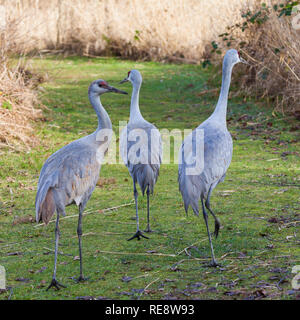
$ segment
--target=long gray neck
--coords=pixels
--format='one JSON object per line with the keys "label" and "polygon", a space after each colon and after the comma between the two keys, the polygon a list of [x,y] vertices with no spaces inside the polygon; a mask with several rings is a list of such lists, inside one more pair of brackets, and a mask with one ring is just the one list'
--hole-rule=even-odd
{"label": "long gray neck", "polygon": [[98,127],[96,131],[96,132],[100,130],[101,129],[110,129],[112,128],[112,124],[108,114],[102,105],[100,99],[99,95],[91,92],[89,92],[89,98],[90,102],[94,109],[97,115],[98,119]]}
{"label": "long gray neck", "polygon": [[213,114],[213,118],[219,119],[217,120],[226,124],[226,120],[227,108],[228,97],[231,79],[232,70],[233,68],[233,64],[228,62],[225,58],[223,63],[222,74],[222,84],[220,93],[217,105]]}
{"label": "long gray neck", "polygon": [[130,115],[130,122],[135,122],[139,120],[143,119],[139,107],[139,93],[141,85],[141,82],[133,82],[133,89],[131,98]]}

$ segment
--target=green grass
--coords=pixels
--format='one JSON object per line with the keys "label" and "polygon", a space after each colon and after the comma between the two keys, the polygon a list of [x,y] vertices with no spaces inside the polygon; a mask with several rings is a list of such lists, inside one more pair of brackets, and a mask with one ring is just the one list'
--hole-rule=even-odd
{"label": "green grass", "polygon": [[[102,179],[115,178],[101,186],[97,186],[86,208],[86,212],[92,212],[83,218],[83,264],[85,276],[90,277],[89,281],[77,285],[70,277],[79,275],[78,246],[76,233],[77,217],[60,220],[61,237],[59,250],[57,279],[68,287],[59,291],[45,290],[52,277],[54,240],[54,224],[50,223],[47,227],[36,227],[36,223],[28,221],[34,216],[34,202],[39,172],[48,156],[67,143],[94,131],[97,125],[97,119],[87,97],[88,84],[94,79],[103,78],[112,85],[131,92],[130,84],[118,85],[130,69],[136,68],[141,71],[144,80],[140,96],[140,106],[143,116],[161,129],[193,129],[209,116],[214,108],[218,93],[210,90],[220,86],[220,77],[211,77],[217,71],[212,67],[205,69],[199,66],[144,63],[103,58],[93,59],[73,57],[64,59],[51,57],[32,61],[33,69],[48,73],[50,79],[42,85],[44,89],[41,99],[49,109],[44,111],[45,119],[35,124],[35,131],[41,144],[30,152],[18,153],[1,149],[0,168],[0,265],[6,267],[8,291],[0,293],[0,299],[61,299],[74,299],[87,296],[117,299],[254,299],[296,299],[300,291],[292,291],[292,267],[300,263],[299,216],[300,203],[299,192],[300,181],[299,168],[299,133],[294,129],[297,125],[293,119],[280,115],[276,117],[272,116],[272,108],[265,105],[265,101],[257,102],[232,94],[228,108],[228,127],[234,138],[234,150],[232,162],[225,181],[216,188],[212,197],[212,207],[221,221],[223,227],[217,240],[213,240],[216,256],[223,267],[214,269],[205,266],[210,260],[210,251],[204,222],[201,216],[197,218],[190,212],[186,217],[177,183],[177,166],[173,164],[163,164],[151,203],[151,222],[155,232],[149,235],[150,240],[126,241],[136,230],[134,204],[111,211],[100,212],[104,209],[132,203],[133,198],[131,181],[127,169],[121,164],[103,166],[100,175]],[[107,94],[102,97],[102,102],[110,116],[117,136],[118,122],[129,118],[130,96]],[[146,227],[146,199],[140,196],[139,208],[141,228]],[[77,208],[73,206],[67,208],[68,215],[77,215]],[[123,281],[124,277],[132,277],[131,281]],[[207,94],[199,95],[203,90],[208,90]],[[210,225],[213,230],[213,222],[210,218]]]}

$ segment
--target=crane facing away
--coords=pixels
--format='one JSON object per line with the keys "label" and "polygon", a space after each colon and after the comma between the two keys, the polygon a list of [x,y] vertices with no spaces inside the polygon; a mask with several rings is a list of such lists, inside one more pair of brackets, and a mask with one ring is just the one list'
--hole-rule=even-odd
{"label": "crane facing away", "polygon": [[127,94],[127,93],[110,86],[104,80],[100,79],[92,82],[89,87],[88,92],[89,99],[98,117],[98,128],[94,133],[72,142],[57,151],[48,158],[41,169],[35,203],[36,213],[36,222],[42,221],[47,225],[55,211],[57,214],[55,232],[55,253],[53,277],[51,282],[47,290],[53,286],[58,290],[62,287],[66,287],[56,280],[56,272],[58,245],[60,233],[59,228],[59,219],[61,215],[65,216],[65,207],[72,204],[76,204],[79,208],[79,215],[77,232],[79,243],[80,271],[80,275],[77,282],[85,280],[83,275],[82,262],[81,235],[82,237],[82,215],[86,205],[95,187],[99,177],[102,159],[107,151],[110,141],[112,126],[109,116],[103,107],[100,100],[100,95],[109,92]]}
{"label": "crane facing away", "polygon": [[[214,189],[219,183],[224,181],[227,170],[231,162],[232,157],[233,145],[231,136],[227,128],[226,119],[228,96],[233,66],[238,62],[248,63],[241,58],[237,50],[231,49],[226,52],[223,62],[222,77],[222,84],[219,98],[215,109],[212,115],[195,129],[182,143],[179,154],[180,158],[178,170],[178,179],[179,187],[184,203],[185,210],[187,213],[190,204],[197,217],[199,214],[199,199],[201,199],[202,210],[207,230],[211,250],[212,258],[211,266],[218,266],[215,257],[208,224],[208,217],[206,209],[211,213],[215,221],[215,229],[214,234],[217,238],[220,227],[220,223],[210,206],[210,200],[211,194]],[[193,158],[197,157],[196,147],[201,144],[203,148],[202,152],[202,170],[195,174],[187,174],[187,170],[195,165],[195,160],[193,164]],[[204,139],[196,139],[197,134],[195,134],[197,130],[204,132]]]}
{"label": "crane facing away", "polygon": [[136,187],[136,183],[139,183],[143,196],[146,189],[147,197],[147,228],[144,232],[152,232],[150,225],[150,212],[149,197],[151,192],[153,194],[155,184],[158,178],[162,155],[162,146],[160,133],[154,125],[145,120],[141,114],[139,107],[139,93],[142,82],[142,76],[138,70],[130,70],[126,78],[119,83],[123,83],[129,81],[132,83],[133,89],[130,108],[130,119],[127,125],[122,131],[120,137],[120,151],[123,161],[128,169],[133,181],[133,187],[136,209],[136,213],[137,231],[129,240],[136,238],[138,241],[142,237],[149,239],[139,230],[138,201],[138,193]]}

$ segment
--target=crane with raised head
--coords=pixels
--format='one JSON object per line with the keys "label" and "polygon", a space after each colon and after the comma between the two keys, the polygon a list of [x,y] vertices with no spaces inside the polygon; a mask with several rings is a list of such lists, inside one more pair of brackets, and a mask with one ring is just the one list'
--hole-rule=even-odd
{"label": "crane with raised head", "polygon": [[88,97],[98,117],[98,128],[94,133],[74,141],[65,146],[57,151],[48,158],[41,169],[35,203],[36,213],[36,221],[48,224],[52,216],[56,211],[55,242],[54,268],[52,280],[47,289],[54,287],[58,290],[62,287],[66,287],[56,280],[56,272],[58,248],[60,234],[59,225],[59,219],[61,215],[65,216],[65,207],[72,204],[76,204],[79,209],[79,214],[77,232],[79,244],[80,270],[80,275],[77,281],[82,281],[87,279],[83,277],[82,258],[82,216],[86,205],[92,194],[98,180],[101,167],[102,160],[107,151],[111,136],[112,125],[108,114],[102,105],[100,99],[100,95],[110,92],[125,94],[127,93],[108,85],[106,81],[99,79],[91,83],[88,90]]}
{"label": "crane with raised head", "polygon": [[[210,198],[213,190],[219,183],[224,181],[227,170],[231,162],[232,157],[233,145],[231,136],[227,128],[226,119],[228,96],[233,66],[240,62],[247,63],[240,55],[238,51],[234,49],[230,49],[226,53],[223,60],[222,75],[222,85],[218,101],[214,111],[211,116],[197,127],[191,134],[186,137],[181,146],[179,154],[178,181],[183,200],[186,214],[190,205],[195,213],[199,217],[199,198],[201,201],[202,211],[208,235],[212,258],[211,266],[218,266],[215,256],[208,224],[208,217],[206,209],[210,212],[214,219],[215,223],[214,235],[217,237],[220,229],[220,222],[212,210],[210,204]],[[197,157],[202,159],[198,166],[198,170],[190,170],[197,165]],[[201,131],[203,135],[196,133]]]}
{"label": "crane with raised head", "polygon": [[120,82],[121,83],[129,81],[132,83],[133,89],[131,98],[130,113],[130,118],[128,123],[122,131],[120,137],[120,152],[124,163],[127,167],[132,178],[133,184],[133,190],[136,208],[136,215],[137,231],[129,240],[136,238],[140,241],[140,237],[148,238],[139,230],[138,201],[138,194],[136,186],[136,183],[138,183],[144,196],[145,190],[147,194],[147,227],[145,232],[152,232],[150,225],[150,193],[153,194],[154,188],[158,178],[162,155],[162,145],[160,133],[155,126],[144,119],[139,108],[139,93],[142,82],[142,76],[138,70],[131,70],[125,79]]}

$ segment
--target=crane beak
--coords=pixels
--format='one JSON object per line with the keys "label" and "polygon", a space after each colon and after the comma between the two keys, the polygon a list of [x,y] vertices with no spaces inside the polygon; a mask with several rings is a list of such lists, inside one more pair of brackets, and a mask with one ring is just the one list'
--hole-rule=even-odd
{"label": "crane beak", "polygon": [[240,58],[240,62],[241,62],[245,64],[250,65],[246,60],[241,57]]}
{"label": "crane beak", "polygon": [[121,83],[118,84],[122,84],[129,81],[127,76],[126,78],[119,82]]}
{"label": "crane beak", "polygon": [[108,91],[111,92],[122,94],[129,94],[127,92],[123,91],[111,86],[107,86]]}

